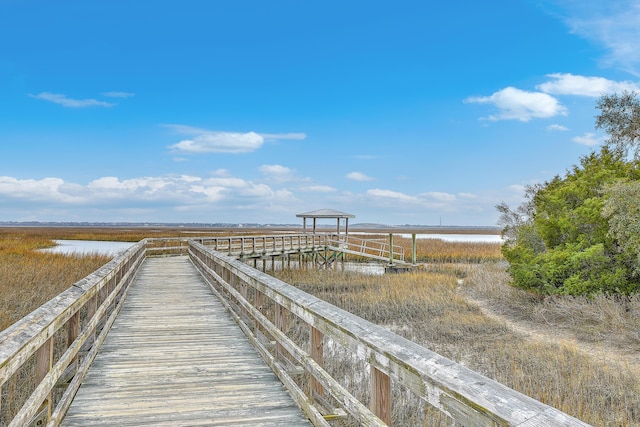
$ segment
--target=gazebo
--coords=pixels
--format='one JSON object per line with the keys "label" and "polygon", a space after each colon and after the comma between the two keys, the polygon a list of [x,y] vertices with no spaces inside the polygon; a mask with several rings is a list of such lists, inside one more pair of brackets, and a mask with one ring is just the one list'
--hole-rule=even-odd
{"label": "gazebo", "polygon": [[340,220],[345,218],[345,235],[348,235],[348,226],[349,218],[355,218],[355,215],[350,214],[335,210],[329,209],[321,209],[313,211],[304,213],[297,214],[296,217],[303,218],[303,229],[306,234],[307,228],[307,218],[313,218],[313,233],[317,232],[316,231],[316,224],[318,218],[323,219],[337,219],[337,234],[340,234]]}

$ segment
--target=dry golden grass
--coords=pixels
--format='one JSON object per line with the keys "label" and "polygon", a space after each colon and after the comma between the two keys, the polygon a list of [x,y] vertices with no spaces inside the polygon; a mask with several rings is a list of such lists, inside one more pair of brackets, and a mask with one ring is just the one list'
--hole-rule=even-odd
{"label": "dry golden grass", "polygon": [[640,295],[624,296],[615,296],[599,295],[592,298],[573,296],[541,296],[509,285],[510,279],[503,266],[487,264],[475,268],[468,277],[463,288],[466,295],[485,304],[490,310],[510,320],[553,331],[586,344],[596,345],[623,354],[638,354],[640,350]]}
{"label": "dry golden grass", "polygon": [[[568,344],[530,340],[528,336],[511,330],[505,322],[497,321],[485,316],[478,306],[468,301],[465,295],[471,284],[461,285],[455,270],[448,274],[419,271],[411,273],[374,276],[329,270],[285,270],[274,273],[283,280],[364,318],[368,319],[523,393],[597,426],[640,426],[640,374],[629,367],[610,361],[591,357]],[[399,425],[448,425],[448,421],[438,416],[424,415],[427,410],[400,390],[393,390],[400,402],[394,410],[394,420]],[[366,400],[367,396],[366,382],[354,372],[366,372],[366,366],[354,366],[347,355],[334,354],[341,363],[328,369],[358,396]],[[619,323],[608,324],[604,319],[599,328],[613,330]],[[489,265],[476,268],[493,268],[497,271],[504,271],[503,267]],[[472,274],[466,281],[479,280],[481,275]],[[506,297],[500,304],[510,305],[511,301]],[[492,276],[484,276],[485,280],[492,280]],[[592,301],[598,307],[600,301]]]}
{"label": "dry golden grass", "polygon": [[9,235],[2,233],[0,237],[0,330],[3,330],[70,286],[76,281],[84,277],[106,263],[110,257],[95,254],[86,256],[38,253],[36,249],[53,246],[53,242],[42,237],[16,234]]}

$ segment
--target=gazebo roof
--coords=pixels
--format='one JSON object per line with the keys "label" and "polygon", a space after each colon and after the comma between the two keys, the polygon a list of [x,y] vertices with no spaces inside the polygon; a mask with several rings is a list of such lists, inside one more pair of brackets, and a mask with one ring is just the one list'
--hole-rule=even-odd
{"label": "gazebo roof", "polygon": [[307,218],[355,218],[355,215],[346,213],[339,211],[331,209],[319,209],[313,211],[297,214],[296,217]]}

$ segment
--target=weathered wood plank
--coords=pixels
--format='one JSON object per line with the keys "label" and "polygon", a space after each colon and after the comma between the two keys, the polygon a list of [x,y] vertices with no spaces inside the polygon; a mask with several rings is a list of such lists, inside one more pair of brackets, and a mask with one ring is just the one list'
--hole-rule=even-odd
{"label": "weathered wood plank", "polygon": [[138,274],[120,313],[87,374],[63,422],[63,426],[110,425],[210,425],[283,426],[310,425],[282,384],[264,363],[185,256],[159,259],[147,259]]}

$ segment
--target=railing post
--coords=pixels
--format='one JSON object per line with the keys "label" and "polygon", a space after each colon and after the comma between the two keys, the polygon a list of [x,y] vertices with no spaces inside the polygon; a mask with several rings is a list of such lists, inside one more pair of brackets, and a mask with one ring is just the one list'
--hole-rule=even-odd
{"label": "railing post", "polygon": [[391,385],[389,376],[375,367],[371,365],[371,409],[374,413],[378,417],[389,426],[391,425]]}
{"label": "railing post", "polygon": [[[324,368],[324,359],[323,355],[324,341],[324,334],[311,325],[311,358],[322,368]],[[320,382],[315,379],[315,377],[311,376],[310,385],[310,395],[313,399],[314,395],[321,397],[324,397],[324,388]]]}
{"label": "railing post", "polygon": [[[93,318],[97,310],[99,294],[97,293],[91,297],[87,303],[87,318],[86,322],[89,323]],[[90,340],[92,346],[95,339],[96,328],[94,328]]]}
{"label": "railing post", "polygon": [[392,265],[393,265],[393,234],[391,233],[389,233],[389,264]]}
{"label": "railing post", "polygon": [[258,310],[262,311],[263,307],[262,308],[264,301],[263,293],[257,289],[255,289],[255,298],[254,305]]}
{"label": "railing post", "polygon": [[417,258],[416,255],[416,233],[412,233],[412,265],[416,265]]}
{"label": "railing post", "polygon": [[[286,308],[279,303],[275,303],[275,325],[278,329],[284,333],[288,329]],[[276,359],[282,356],[284,356],[285,352],[284,347],[278,342],[276,345]]]}
{"label": "railing post", "polygon": [[[37,350],[36,359],[36,386],[40,384],[41,382],[51,369],[53,364],[53,337],[51,337]],[[47,420],[50,419],[52,411],[52,404],[51,393],[49,393],[43,403],[47,405]]]}
{"label": "railing post", "polygon": [[[80,313],[78,310],[67,322],[67,348],[71,347],[71,346],[78,336],[80,327]],[[71,362],[72,365],[77,359],[77,355]]]}

